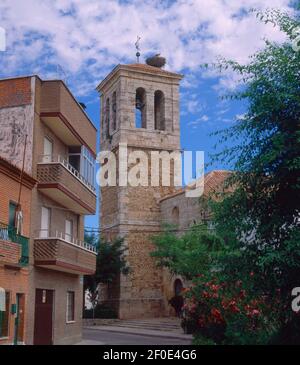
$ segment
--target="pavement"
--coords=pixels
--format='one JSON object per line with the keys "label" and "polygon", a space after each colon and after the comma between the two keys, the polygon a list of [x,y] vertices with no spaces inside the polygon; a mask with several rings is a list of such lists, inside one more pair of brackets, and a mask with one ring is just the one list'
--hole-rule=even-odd
{"label": "pavement", "polygon": [[191,344],[192,336],[184,334],[182,329],[180,326],[180,321],[176,318],[166,318],[156,319],[119,320],[112,325],[88,326],[83,328],[83,341],[78,344],[79,345],[143,345],[187,345]]}

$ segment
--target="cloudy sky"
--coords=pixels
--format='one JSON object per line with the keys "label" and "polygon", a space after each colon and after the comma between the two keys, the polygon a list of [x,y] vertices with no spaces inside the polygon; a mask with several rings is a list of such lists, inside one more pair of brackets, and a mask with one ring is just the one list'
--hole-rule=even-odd
{"label": "cloudy sky", "polygon": [[[213,131],[231,125],[244,110],[244,106],[223,101],[219,97],[237,85],[236,77],[230,73],[221,77],[203,71],[202,64],[215,61],[219,55],[246,63],[249,56],[263,46],[264,38],[280,42],[284,40],[283,35],[275,28],[260,22],[250,10],[254,9],[275,8],[292,11],[287,0],[136,0],[0,0],[0,26],[6,30],[7,38],[7,52],[0,52],[0,77],[30,74],[37,74],[44,78],[63,78],[79,100],[87,104],[87,111],[96,126],[99,127],[99,102],[95,87],[114,66],[120,63],[135,63],[135,42],[138,34],[141,38],[142,59],[153,53],[159,52],[167,58],[167,69],[185,74],[181,89],[181,113],[182,147],[189,150],[204,150],[207,158],[215,142],[208,134]],[[216,169],[225,167],[216,165]]]}

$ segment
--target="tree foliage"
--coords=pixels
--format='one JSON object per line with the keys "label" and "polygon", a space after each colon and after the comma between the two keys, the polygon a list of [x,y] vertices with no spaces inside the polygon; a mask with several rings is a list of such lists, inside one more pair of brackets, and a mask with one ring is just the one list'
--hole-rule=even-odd
{"label": "tree foliage", "polygon": [[[286,43],[278,44],[267,41],[263,50],[253,55],[247,65],[241,65],[233,61],[221,60],[218,66],[221,70],[230,68],[241,76],[244,87],[228,97],[234,99],[247,101],[248,106],[247,113],[230,128],[216,133],[220,136],[220,142],[225,145],[228,140],[238,142],[232,147],[227,147],[220,153],[215,154],[214,160],[229,162],[236,158],[234,165],[235,173],[228,182],[235,187],[234,193],[224,196],[221,203],[212,203],[218,232],[230,234],[243,251],[243,261],[266,279],[257,284],[270,295],[279,288],[281,289],[282,321],[282,328],[292,321],[300,332],[299,319],[290,309],[292,288],[299,286],[300,268],[300,234],[299,230],[300,204],[300,50],[296,50],[295,43],[300,32],[299,16],[291,17],[276,10],[257,14],[261,20],[279,27],[286,36]],[[290,333],[289,338],[294,335]]]}
{"label": "tree foliage", "polygon": [[[191,316],[196,313],[194,324],[199,329],[199,319],[203,314],[205,322],[214,323],[222,318],[223,342],[246,343],[254,340],[242,336],[247,332],[248,320],[247,303],[238,300],[240,293],[233,294],[228,285],[241,281],[247,296],[257,303],[263,303],[267,310],[252,309],[261,313],[259,328],[262,330],[258,343],[300,344],[300,316],[291,310],[291,293],[293,288],[300,286],[300,105],[300,53],[297,49],[300,32],[299,12],[294,17],[276,10],[256,14],[260,20],[278,27],[286,35],[286,41],[282,45],[265,40],[265,47],[252,56],[247,64],[242,65],[234,61],[221,59],[215,66],[221,71],[230,69],[241,77],[242,86],[226,98],[247,102],[247,112],[230,128],[216,132],[222,151],[212,156],[212,162],[231,164],[235,171],[226,183],[231,188],[217,200],[211,200],[210,205],[213,212],[216,233],[213,237],[207,232],[203,234],[198,230],[192,230],[180,238],[169,232],[155,239],[157,249],[153,256],[158,258],[160,264],[165,266],[175,273],[179,273],[192,280],[192,288],[190,292]],[[203,290],[210,282],[222,289],[218,292],[211,293],[211,297],[203,298]],[[234,307],[234,313],[222,301],[228,294],[231,302],[239,303],[238,308]],[[205,314],[203,308],[208,309]]]}
{"label": "tree foliage", "polygon": [[86,235],[85,240],[89,243],[94,245],[98,247],[98,252],[96,262],[96,271],[94,275],[89,276],[85,276],[85,289],[87,289],[91,292],[94,293],[100,283],[106,284],[111,283],[116,279],[117,279],[120,274],[121,273],[125,275],[129,273],[129,268],[125,259],[124,254],[125,249],[124,246],[124,239],[118,238],[111,242],[108,242],[104,240],[100,240],[97,236],[93,235]]}
{"label": "tree foliage", "polygon": [[173,226],[166,226],[163,233],[152,238],[155,245],[155,250],[150,255],[156,258],[158,265],[168,268],[170,272],[181,275],[189,280],[207,270],[211,270],[214,266],[216,261],[216,257],[221,251],[223,247],[223,241],[212,232],[210,232],[206,225],[195,225],[182,236],[178,236]]}

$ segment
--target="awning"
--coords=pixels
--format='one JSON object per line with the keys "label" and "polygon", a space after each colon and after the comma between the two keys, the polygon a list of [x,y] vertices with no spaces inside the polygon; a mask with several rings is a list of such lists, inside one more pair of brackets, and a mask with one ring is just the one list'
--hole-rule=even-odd
{"label": "awning", "polygon": [[6,311],[6,300],[5,289],[4,289],[0,287],[0,311]]}

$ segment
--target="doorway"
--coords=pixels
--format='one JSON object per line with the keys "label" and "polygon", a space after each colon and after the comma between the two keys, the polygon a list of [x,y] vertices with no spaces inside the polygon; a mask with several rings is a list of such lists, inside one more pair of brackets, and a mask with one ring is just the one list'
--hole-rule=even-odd
{"label": "doorway", "polygon": [[15,344],[24,343],[24,328],[25,320],[24,322],[25,306],[25,295],[21,293],[17,293],[16,297],[17,301],[16,303],[17,305],[16,311],[15,326],[14,342]]}
{"label": "doorway", "polygon": [[180,279],[176,279],[174,283],[174,292],[175,296],[178,296],[182,294],[183,284],[181,280]]}
{"label": "doorway", "polygon": [[40,289],[36,289],[35,308],[34,336],[34,345],[53,345],[53,312],[54,306],[53,302],[54,298],[54,291],[52,290]]}

